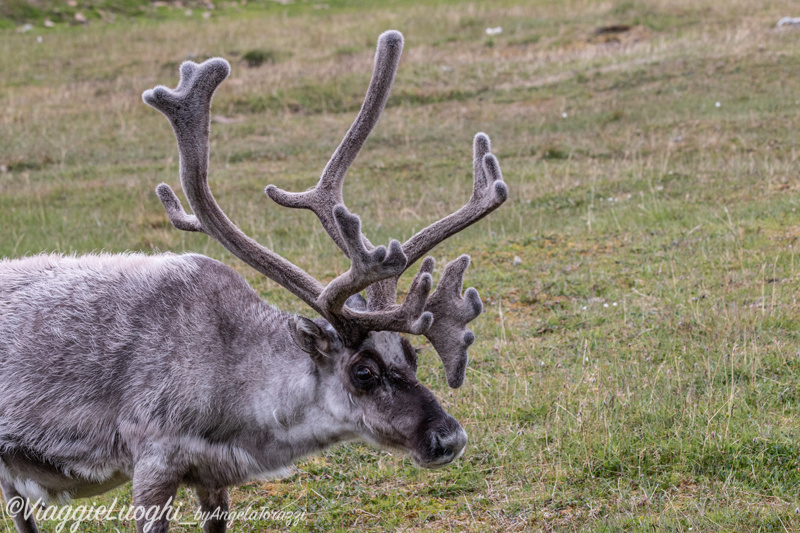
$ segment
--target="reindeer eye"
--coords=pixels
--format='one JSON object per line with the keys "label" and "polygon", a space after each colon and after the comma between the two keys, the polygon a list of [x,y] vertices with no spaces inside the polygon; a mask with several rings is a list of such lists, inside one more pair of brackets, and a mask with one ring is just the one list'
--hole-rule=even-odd
{"label": "reindeer eye", "polygon": [[360,382],[364,384],[368,383],[375,377],[372,371],[369,367],[363,365],[356,368],[354,374],[356,379]]}

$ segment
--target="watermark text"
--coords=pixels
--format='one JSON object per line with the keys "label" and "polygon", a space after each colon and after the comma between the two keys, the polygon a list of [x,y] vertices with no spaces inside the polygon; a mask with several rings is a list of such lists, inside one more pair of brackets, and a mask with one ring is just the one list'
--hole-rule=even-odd
{"label": "watermark text", "polygon": [[182,508],[181,503],[174,503],[171,498],[164,506],[152,506],[120,505],[116,498],[110,505],[47,505],[41,500],[32,501],[16,495],[7,502],[4,510],[10,516],[23,515],[25,519],[33,517],[36,522],[57,522],[54,530],[58,533],[68,531],[72,533],[82,530],[82,524],[90,522],[143,522],[146,533],[157,523],[164,521],[179,523],[185,525],[203,525],[209,521],[224,521],[231,527],[235,522],[256,521],[268,521],[281,522],[287,526],[295,526],[306,517],[306,511],[291,511],[270,509],[266,507],[255,508],[250,506],[239,510],[228,510],[216,509],[212,511],[204,511],[200,509],[194,512]]}

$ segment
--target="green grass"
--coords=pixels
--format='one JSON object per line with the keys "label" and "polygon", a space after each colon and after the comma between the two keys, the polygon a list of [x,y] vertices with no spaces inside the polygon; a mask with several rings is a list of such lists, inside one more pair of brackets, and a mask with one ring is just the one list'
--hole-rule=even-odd
{"label": "green grass", "polygon": [[[345,197],[373,242],[404,237],[458,208],[471,194],[471,138],[478,130],[490,134],[512,195],[502,209],[434,250],[440,266],[464,251],[474,258],[466,281],[480,290],[487,312],[473,324],[477,337],[464,387],[449,391],[438,359],[429,347],[422,354],[419,375],[471,435],[465,457],[442,471],[420,471],[405,457],[350,443],[299,463],[292,477],[235,488],[234,506],[305,512],[295,531],[367,529],[510,531],[795,531],[800,529],[800,362],[798,138],[800,31],[774,27],[795,6],[791,1],[545,1],[445,2],[327,2],[329,9],[315,9],[313,2],[218,2],[213,11],[198,5],[179,7],[85,1],[78,3],[90,22],[75,26],[54,16],[55,3],[37,2],[36,13],[24,16],[23,2],[5,2],[0,41],[0,257],[54,250],[80,254],[98,250],[197,251],[221,259],[243,273],[264,298],[283,309],[308,312],[281,288],[251,271],[206,237],[172,230],[152,189],[162,180],[177,186],[177,148],[166,120],[140,102],[140,92],[157,84],[175,85],[180,61],[221,55],[232,61],[233,74],[215,97],[213,113],[231,119],[212,123],[211,182],[218,200],[244,230],[325,281],[348,267],[310,214],[277,208],[261,192],[269,182],[292,191],[311,187],[349,125],[369,80],[376,37],[388,27],[403,31],[407,44],[389,105],[347,178]],[[279,528],[281,521],[237,522],[239,532]],[[595,35],[596,27],[629,24],[631,30],[611,37]],[[91,501],[130,503],[129,487]],[[94,522],[88,530],[110,532],[131,524]],[[195,511],[191,493],[180,492],[186,519]],[[486,27],[503,26],[487,47]],[[24,34],[13,30],[27,21],[35,27]]]}

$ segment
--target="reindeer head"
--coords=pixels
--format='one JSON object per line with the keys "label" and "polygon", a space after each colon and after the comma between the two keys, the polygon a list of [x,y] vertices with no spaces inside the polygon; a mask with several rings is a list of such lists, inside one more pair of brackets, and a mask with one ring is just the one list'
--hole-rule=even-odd
{"label": "reindeer head", "polygon": [[230,73],[229,63],[218,57],[199,64],[183,62],[180,81],[175,90],[159,86],[142,94],[145,102],[162,112],[171,121],[179,147],[181,184],[194,215],[187,214],[169,185],[161,184],[156,190],[174,226],[181,230],[205,232],[246,263],[292,292],[323,317],[323,321],[297,317],[288,324],[296,345],[308,353],[322,374],[333,380],[328,392],[350,407],[342,416],[356,419],[361,437],[379,444],[407,449],[423,467],[448,463],[463,451],[467,436],[455,420],[444,412],[430,391],[416,381],[416,353],[399,333],[426,336],[443,361],[448,384],[455,389],[463,384],[468,359],[467,349],[474,341],[474,334],[465,326],[483,311],[477,291],[471,287],[462,296],[462,280],[470,258],[464,255],[447,264],[435,291],[431,294],[434,259],[425,257],[402,304],[397,303],[397,279],[438,243],[483,218],[506,200],[508,192],[487,136],[481,132],[474,137],[473,154],[474,182],[472,195],[464,207],[415,234],[403,244],[393,239],[387,246],[374,246],[362,232],[360,219],[344,206],[342,191],[345,176],[385,106],[395,76],[404,40],[398,31],[388,31],[380,35],[372,78],[359,114],[325,168],[317,185],[304,193],[289,193],[271,185],[266,188],[267,196],[283,207],[310,209],[351,263],[350,268],[325,286],[297,266],[252,240],[228,219],[214,199],[208,185],[208,143],[211,99],[216,89]]}

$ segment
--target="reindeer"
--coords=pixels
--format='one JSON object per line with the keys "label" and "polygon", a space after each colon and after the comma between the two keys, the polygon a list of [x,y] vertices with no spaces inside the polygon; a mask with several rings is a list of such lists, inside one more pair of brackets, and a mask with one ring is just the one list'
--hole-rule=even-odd
{"label": "reindeer", "polygon": [[[402,304],[397,302],[398,278],[438,243],[483,218],[506,200],[508,192],[487,136],[479,132],[474,139],[474,189],[465,206],[406,240],[376,247],[362,234],[361,220],[343,204],[342,187],[346,173],[385,107],[404,43],[398,31],[387,31],[379,37],[373,75],[361,110],[312,190],[291,194],[270,184],[265,193],[281,207],[310,209],[350,262],[349,269],[325,285],[282,257],[246,236],[222,211],[208,187],[210,107],[213,94],[229,73],[230,65],[222,58],[182,63],[177,89],[157,86],[143,93],[143,101],[166,115],[175,131],[180,157],[180,182],[193,214],[187,214],[169,185],[160,184],[156,191],[176,229],[209,234],[240,259],[293,293],[322,317],[312,319],[282,312],[264,302],[233,269],[200,254],[96,254],[78,257],[53,254],[0,261],[0,485],[6,499],[27,498],[26,506],[11,515],[19,533],[38,531],[29,511],[32,501],[63,501],[92,496],[132,480],[135,509],[168,509],[180,483],[195,488],[201,511],[219,516],[204,523],[205,533],[226,531],[227,487],[255,478],[279,475],[298,459],[344,441],[361,439],[383,447],[406,451],[423,468],[441,467],[462,456],[468,435],[416,378],[417,354],[401,333],[426,336],[441,358],[450,388],[463,385],[473,333],[465,326],[483,311],[476,289],[461,290],[469,258],[466,254],[447,264],[436,288],[431,294],[434,259],[425,257]],[[166,532],[169,515],[136,517],[137,531]]]}

